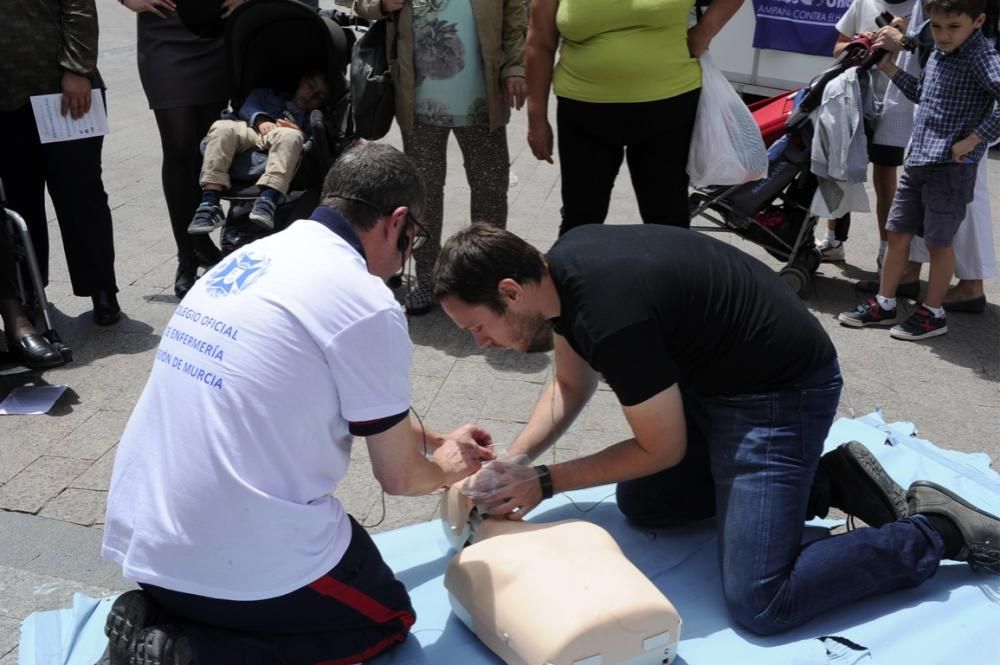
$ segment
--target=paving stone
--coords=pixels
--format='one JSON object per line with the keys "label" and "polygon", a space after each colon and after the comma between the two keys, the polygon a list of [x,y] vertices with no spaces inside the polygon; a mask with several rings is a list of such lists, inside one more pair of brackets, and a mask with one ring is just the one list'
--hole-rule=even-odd
{"label": "paving stone", "polygon": [[41,456],[0,488],[0,508],[33,514],[38,512],[45,503],[60,493],[81,473],[89,466],[88,461],[63,457]]}
{"label": "paving stone", "polygon": [[129,414],[118,411],[97,410],[94,415],[77,428],[68,436],[60,441],[50,449],[50,453],[66,457],[72,457],[80,459],[95,460],[105,455],[119,440],[128,418]]}
{"label": "paving stone", "polygon": [[91,526],[104,522],[107,498],[107,491],[98,491],[86,489],[67,488],[46,504],[39,514],[39,516],[85,526]]}
{"label": "paving stone", "polygon": [[0,598],[4,599],[3,607],[0,607],[0,618],[19,623],[33,612],[71,607],[73,593],[84,593],[94,597],[101,597],[111,594],[112,590],[58,577],[50,576],[0,565]]}
{"label": "paving stone", "polygon": [[110,484],[116,448],[112,447],[99,459],[86,468],[87,469],[71,482],[71,487],[78,489],[93,490],[107,490]]}

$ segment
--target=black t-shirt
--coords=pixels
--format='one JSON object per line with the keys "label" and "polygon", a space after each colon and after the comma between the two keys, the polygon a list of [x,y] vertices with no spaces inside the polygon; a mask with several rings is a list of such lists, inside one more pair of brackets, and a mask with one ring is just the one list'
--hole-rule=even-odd
{"label": "black t-shirt", "polygon": [[608,382],[623,405],[636,405],[678,382],[684,390],[709,395],[752,394],[790,388],[837,357],[826,331],[771,268],[727,243],[684,229],[651,225],[621,226],[587,225],[576,228],[559,239],[547,254],[550,272],[561,301],[561,313],[555,329]]}

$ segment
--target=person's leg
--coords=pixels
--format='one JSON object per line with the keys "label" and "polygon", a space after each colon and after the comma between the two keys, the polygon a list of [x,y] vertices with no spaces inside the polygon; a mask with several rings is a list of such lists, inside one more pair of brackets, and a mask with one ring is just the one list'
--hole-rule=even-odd
{"label": "person's leg", "polygon": [[924,236],[925,208],[926,204],[925,192],[930,174],[928,167],[904,168],[886,223],[886,231],[888,246],[880,280],[879,295],[883,298],[894,299],[899,284],[908,264],[910,243],[914,235]]}
{"label": "person's leg", "polygon": [[955,257],[952,247],[941,247],[932,245],[928,243],[927,248],[930,255],[930,264],[927,293],[924,299],[924,304],[936,308],[941,307],[952,277],[954,273]]}
{"label": "person's leg", "polygon": [[678,465],[645,477],[618,483],[616,489],[617,507],[629,521],[638,526],[655,528],[677,526],[693,521],[710,518],[716,514],[715,491],[709,460],[709,446],[698,426],[698,419],[694,412],[699,407],[694,399],[685,399],[684,404],[688,435],[686,455]]}
{"label": "person's leg", "polygon": [[506,229],[508,209],[508,195],[510,172],[510,160],[505,126],[492,131],[486,125],[467,126],[452,129],[463,155],[465,172],[470,188],[470,219],[472,223],[482,222]]}
{"label": "person's leg", "polygon": [[266,150],[268,155],[264,173],[258,180],[256,184],[260,187],[268,187],[278,191],[285,196],[288,192],[289,186],[298,169],[303,150],[305,137],[301,131],[292,128],[282,127],[275,127],[267,135],[260,137],[259,142],[260,147]]}
{"label": "person's leg", "polygon": [[114,246],[112,218],[102,179],[102,159],[103,137],[47,144],[43,148],[45,159],[46,181],[60,227],[73,293],[78,296],[93,296],[101,292],[112,294],[118,292],[114,268]]}
{"label": "person's leg", "polygon": [[306,663],[335,662],[352,663],[366,661],[404,641],[415,617],[409,597],[402,583],[396,580],[369,536],[352,518],[352,541],[343,558],[330,572],[307,586],[280,597],[258,601],[226,601],[170,591],[154,586],[143,585],[144,590],[169,615],[154,620],[173,622],[189,640],[195,662],[217,665],[252,663],[299,662]]}
{"label": "person's leg", "polygon": [[162,184],[172,230],[178,253],[178,269],[175,281],[175,293],[181,298],[193,284],[199,265],[208,266],[219,260],[220,252],[208,236],[190,236],[187,230],[201,197],[199,178],[201,167],[200,143],[226,102],[222,101],[201,106],[158,109],[154,111],[160,137],[163,158],[161,170]]}
{"label": "person's leg", "polygon": [[700,89],[656,102],[622,105],[627,108],[622,118],[626,139],[626,158],[641,217],[644,223],[664,224],[685,228],[690,228],[688,193],[689,178],[686,169],[691,139],[700,93]]}
{"label": "person's leg", "polygon": [[887,237],[885,227],[895,194],[897,186],[897,166],[889,166],[876,163],[873,166],[873,186],[876,197],[876,217],[878,225],[880,240],[887,241]]}
{"label": "person's leg", "polygon": [[624,148],[621,136],[622,104],[598,104],[558,98],[557,113],[558,156],[561,180],[562,219],[559,230],[559,236],[582,224],[604,223],[609,208],[612,189],[624,156]]}
{"label": "person's leg", "polygon": [[716,482],[723,590],[728,607],[737,621],[757,634],[775,634],[795,627],[822,613],[867,596],[913,586],[933,575],[944,552],[941,538],[922,517],[904,519],[879,528],[864,528],[801,546],[811,487],[825,437],[834,418],[842,385],[838,366],[834,362],[796,387],[779,393],[728,398],[700,398],[703,408],[702,427],[711,443],[712,471]]}
{"label": "person's leg", "polygon": [[955,236],[953,246],[955,253],[955,275],[959,282],[948,291],[944,301],[946,310],[978,312],[985,310],[984,280],[991,279],[997,275],[997,263],[994,243],[988,184],[988,161],[985,157],[977,167],[974,198],[967,208],[966,217]]}
{"label": "person's leg", "polygon": [[844,245],[848,237],[851,221],[850,212],[837,219],[827,219],[827,227],[824,238],[816,243],[816,248],[820,253],[822,262],[839,262],[845,260],[846,253]]}
{"label": "person's leg", "polygon": [[202,160],[199,184],[204,188],[210,187],[222,190],[227,189],[231,186],[229,171],[236,153],[257,147],[260,136],[242,120],[221,119],[213,122],[208,132],[204,156]]}
{"label": "person's leg", "polygon": [[424,182],[425,203],[420,220],[430,237],[413,255],[416,268],[417,283],[411,290],[407,303],[408,312],[420,314],[429,311],[433,303],[430,287],[432,270],[440,250],[443,221],[443,204],[447,157],[447,143],[451,128],[426,125],[417,122],[412,130],[403,134],[404,152],[412,159]]}
{"label": "person's leg", "polygon": [[49,249],[47,219],[45,207],[45,176],[43,154],[30,104],[11,112],[0,112],[0,122],[6,130],[4,140],[4,156],[0,161],[0,179],[3,183],[7,199],[7,206],[23,217],[27,225],[43,281],[47,286],[48,280]]}

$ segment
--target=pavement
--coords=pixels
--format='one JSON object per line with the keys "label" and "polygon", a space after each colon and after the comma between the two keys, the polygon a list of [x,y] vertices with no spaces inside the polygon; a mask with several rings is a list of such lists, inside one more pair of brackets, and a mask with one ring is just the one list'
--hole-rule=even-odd
{"label": "pavement", "polygon": [[[147,107],[137,75],[134,14],[113,3],[100,3],[101,43],[100,68],[108,85],[112,131],[104,147],[104,180],[115,222],[119,296],[126,318],[116,326],[101,329],[90,319],[90,301],[72,296],[55,219],[50,218],[52,275],[48,291],[56,327],[75,352],[72,364],[43,373],[0,373],[0,397],[21,383],[66,384],[70,388],[48,415],[0,417],[0,652],[0,665],[16,664],[20,622],[32,612],[69,606],[74,591],[104,596],[133,586],[99,555],[104,508],[116,444],[149,372],[159,336],[178,302],[171,291],[176,261],[160,184],[160,148],[153,116]],[[877,238],[873,215],[856,216],[845,264],[823,265],[804,302],[831,335],[840,355],[846,383],[838,413],[850,417],[882,408],[886,419],[916,421],[922,437],[961,451],[984,451],[996,460],[1000,451],[1000,304],[1000,280],[987,283],[988,309],[983,315],[951,314],[947,336],[919,343],[892,340],[884,330],[855,330],[838,325],[835,316],[861,301],[851,282],[874,275]],[[469,420],[485,425],[501,445],[514,439],[550,373],[550,356],[477,349],[471,338],[438,311],[412,320],[414,407],[428,427],[444,431]],[[545,250],[556,238],[560,203],[558,167],[534,160],[527,147],[525,114],[515,113],[509,131],[512,163],[509,228]],[[367,463],[364,446],[358,446],[348,475],[336,492],[350,512],[376,532],[430,519],[437,511],[437,498],[382,498]],[[561,460],[588,453],[623,438],[628,430],[612,393],[603,386],[572,428],[555,447],[550,459]],[[468,223],[469,194],[457,145],[451,142],[445,203],[445,235]],[[616,185],[608,223],[635,223],[640,220],[626,172]],[[989,164],[994,220],[1000,219],[1000,162],[994,154]],[[719,237],[779,267],[756,246],[728,233]],[[385,140],[400,147],[396,130]]]}

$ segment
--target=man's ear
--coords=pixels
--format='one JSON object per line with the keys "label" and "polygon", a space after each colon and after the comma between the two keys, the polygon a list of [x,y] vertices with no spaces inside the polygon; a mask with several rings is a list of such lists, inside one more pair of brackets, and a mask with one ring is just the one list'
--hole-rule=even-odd
{"label": "man's ear", "polygon": [[974,20],[974,28],[977,29],[981,28],[985,23],[987,17],[985,13],[981,13],[979,17]]}
{"label": "man's ear", "polygon": [[514,302],[523,295],[523,290],[520,284],[511,278],[503,278],[498,284],[498,293],[504,298],[512,302]]}

